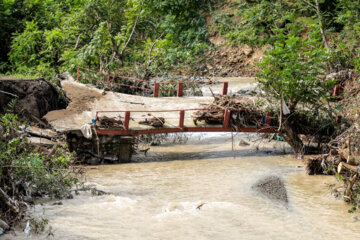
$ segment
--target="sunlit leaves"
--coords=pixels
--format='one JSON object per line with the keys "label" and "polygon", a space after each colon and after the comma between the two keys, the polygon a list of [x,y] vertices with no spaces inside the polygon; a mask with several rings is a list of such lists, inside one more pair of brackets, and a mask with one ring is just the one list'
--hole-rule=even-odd
{"label": "sunlit leaves", "polygon": [[329,80],[324,80],[324,75],[328,58],[326,51],[322,48],[318,33],[315,28],[309,35],[307,39],[291,29],[299,29],[292,23],[287,26],[286,30],[277,32],[277,40],[273,48],[267,51],[260,66],[263,70],[262,74],[258,74],[258,80],[269,95],[279,100],[283,97],[286,102],[293,111],[298,104],[311,108],[317,108],[322,100],[329,97],[330,90],[333,86],[334,82]]}

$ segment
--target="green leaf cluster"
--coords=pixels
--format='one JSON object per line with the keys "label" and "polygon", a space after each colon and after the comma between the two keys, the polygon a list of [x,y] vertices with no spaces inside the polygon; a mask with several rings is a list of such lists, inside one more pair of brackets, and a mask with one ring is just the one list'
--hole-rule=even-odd
{"label": "green leaf cluster", "polygon": [[4,55],[1,60],[2,71],[10,70],[19,74],[51,77],[56,73],[64,71],[74,72],[78,66],[86,67],[102,71],[127,70],[139,65],[154,74],[170,69],[177,65],[185,64],[194,60],[194,56],[202,53],[207,46],[207,34],[205,13],[213,1],[209,0],[162,0],[158,1],[146,0],[121,0],[117,1],[105,0],[82,0],[70,1],[40,0],[13,0],[4,5],[0,5],[1,19],[8,23],[9,29],[5,29],[1,38],[6,40],[4,51],[8,56]]}
{"label": "green leaf cluster", "polygon": [[298,104],[309,109],[320,109],[324,102],[330,98],[330,94],[334,84],[334,80],[324,80],[324,74],[327,67],[326,63],[329,57],[326,51],[322,46],[319,30],[314,26],[308,37],[304,39],[301,27],[295,23],[288,23],[285,28],[277,31],[274,46],[267,51],[262,61],[259,65],[263,72],[257,76],[258,81],[266,92],[268,97],[272,97],[278,101],[282,98],[289,107],[291,112],[295,111]]}
{"label": "green leaf cluster", "polygon": [[[72,197],[71,190],[74,184],[78,183],[78,178],[72,169],[72,162],[73,154],[58,148],[51,156],[40,152],[30,146],[19,128],[21,124],[18,120],[17,116],[12,114],[6,114],[1,116],[0,123],[0,188],[7,193],[8,196],[20,203],[26,199],[30,199],[34,197],[45,196],[59,198],[68,198]],[[7,205],[3,202],[3,198],[0,198],[0,213],[1,215],[8,211]],[[23,212],[23,207],[27,206],[20,206]]]}

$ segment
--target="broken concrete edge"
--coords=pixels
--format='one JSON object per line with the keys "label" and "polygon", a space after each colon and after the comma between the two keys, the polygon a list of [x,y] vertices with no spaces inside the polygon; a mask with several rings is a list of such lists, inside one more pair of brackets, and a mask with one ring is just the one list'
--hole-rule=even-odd
{"label": "broken concrete edge", "polygon": [[20,129],[24,131],[24,132],[29,134],[30,135],[38,137],[46,138],[52,140],[50,139],[55,139],[58,137],[58,133],[55,131],[51,129],[44,129],[36,127],[30,126],[20,126]]}
{"label": "broken concrete edge", "polygon": [[84,137],[80,129],[72,130],[67,130],[65,134],[66,134],[67,143],[71,152],[76,152],[80,162],[95,165],[106,162],[115,163],[130,163],[133,152],[133,136],[106,135],[102,135],[92,134],[92,138],[88,139]]}
{"label": "broken concrete edge", "polygon": [[29,144],[33,145],[37,145],[47,147],[52,147],[58,144],[57,143],[57,142],[52,141],[46,138],[34,137],[26,137],[27,140]]}

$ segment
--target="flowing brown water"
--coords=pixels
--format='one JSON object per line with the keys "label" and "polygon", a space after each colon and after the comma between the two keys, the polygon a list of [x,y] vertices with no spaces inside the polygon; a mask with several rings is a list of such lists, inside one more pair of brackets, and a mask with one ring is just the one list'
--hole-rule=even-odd
{"label": "flowing brown water", "polygon": [[[87,173],[87,181],[96,185],[98,189],[110,192],[110,195],[94,196],[88,193],[77,196],[73,199],[62,201],[63,205],[54,206],[50,203],[35,206],[35,215],[48,218],[55,234],[51,239],[68,240],[99,239],[115,240],[120,239],[225,239],[360,239],[360,223],[354,221],[354,216],[347,213],[349,207],[341,200],[336,200],[331,194],[327,185],[336,182],[334,177],[316,176],[307,176],[301,162],[288,155],[289,149],[280,143],[262,143],[258,149],[256,144],[244,147],[232,145],[231,134],[192,134],[187,144],[169,144],[151,148],[148,156],[138,155],[133,159],[138,163],[115,165],[104,165]],[[251,188],[257,181],[270,175],[281,177],[284,181],[289,195],[289,204],[285,205],[271,200]],[[45,236],[25,236],[20,234],[14,239],[45,239]],[[246,139],[247,135],[236,136],[234,142],[238,143],[240,138]]]}
{"label": "flowing brown water", "polygon": [[[55,233],[54,239],[165,239],[355,239],[360,237],[359,225],[347,211],[349,207],[340,200],[334,199],[326,185],[335,182],[333,177],[315,176],[307,176],[302,165],[291,156],[282,154],[287,150],[277,143],[265,144],[258,150],[252,146],[246,147],[235,146],[236,159],[233,156],[230,134],[210,135],[201,138],[193,136],[187,144],[179,145],[169,145],[152,148],[148,158],[137,156],[139,163],[101,166],[96,170],[88,172],[88,181],[95,184],[100,189],[111,192],[111,195],[99,196],[83,194],[70,200],[64,200],[62,206],[53,206],[49,203],[42,206],[37,206],[35,211],[39,216],[43,213],[50,221]],[[289,196],[289,204],[286,206],[268,199],[251,188],[260,179],[270,175],[280,176],[285,182]],[[149,159],[159,162],[140,162]],[[196,208],[203,203],[200,209]]]}

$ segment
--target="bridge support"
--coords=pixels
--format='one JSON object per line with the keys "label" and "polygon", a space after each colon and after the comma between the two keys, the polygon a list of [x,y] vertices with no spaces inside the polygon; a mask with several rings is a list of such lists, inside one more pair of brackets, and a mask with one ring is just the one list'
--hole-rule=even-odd
{"label": "bridge support", "polygon": [[108,74],[107,77],[107,84],[109,88],[110,86],[110,74]]}
{"label": "bridge support", "polygon": [[99,164],[102,162],[127,163],[131,162],[131,159],[133,151],[133,136],[109,135],[97,135],[93,134],[93,139],[88,139],[83,136],[80,130],[73,130],[66,133],[67,137],[66,135],[68,145],[70,151],[76,151],[79,158],[84,163],[95,165]]}
{"label": "bridge support", "polygon": [[226,109],[224,113],[223,128],[228,128],[230,124],[230,119],[231,111],[227,109]]}
{"label": "bridge support", "polygon": [[178,83],[177,96],[178,97],[182,97],[183,95],[183,84],[184,83],[180,82]]}
{"label": "bridge support", "polygon": [[159,83],[155,83],[153,94],[153,97],[158,97],[159,96],[159,92],[160,84]]}
{"label": "bridge support", "polygon": [[223,82],[222,95],[225,95],[223,96],[227,95],[228,89],[228,82]]}
{"label": "bridge support", "polygon": [[179,128],[183,129],[184,127],[184,122],[185,112],[186,111],[182,110],[180,112],[179,124]]}
{"label": "bridge support", "polygon": [[125,113],[124,126],[125,130],[129,130],[130,116],[130,111],[126,111]]}

